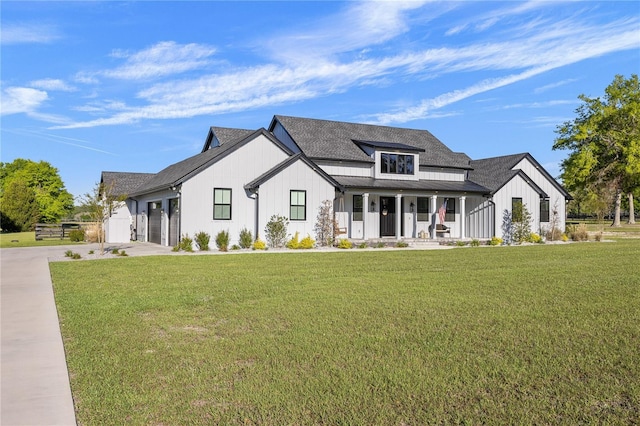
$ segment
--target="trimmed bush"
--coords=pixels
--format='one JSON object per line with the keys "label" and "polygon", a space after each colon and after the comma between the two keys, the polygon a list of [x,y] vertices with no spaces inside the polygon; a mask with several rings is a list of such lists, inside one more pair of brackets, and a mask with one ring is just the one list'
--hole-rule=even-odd
{"label": "trimmed bush", "polygon": [[69,232],[69,238],[71,242],[79,242],[84,241],[85,235],[85,233],[83,229],[74,229]]}
{"label": "trimmed bush", "polygon": [[470,243],[470,246],[475,247],[481,246],[480,245],[480,241],[476,239],[472,239]]}
{"label": "trimmed bush", "polygon": [[308,234],[307,236],[300,241],[299,246],[300,249],[310,249],[314,247],[315,245],[315,240],[311,238],[312,237]]}
{"label": "trimmed bush", "polygon": [[187,235],[183,235],[180,242],[178,246],[180,251],[181,250],[188,252],[193,252],[193,240]]}
{"label": "trimmed bush", "polygon": [[207,233],[202,231],[195,234],[195,242],[197,246],[200,251],[209,251],[210,235]]}
{"label": "trimmed bush", "polygon": [[265,250],[266,248],[266,243],[262,240],[258,238],[253,244],[252,246],[253,250]]}
{"label": "trimmed bush", "polygon": [[216,247],[217,245],[219,251],[225,252],[228,251],[229,241],[230,241],[229,232],[227,231],[221,231],[217,234],[216,239]]}
{"label": "trimmed bush", "polygon": [[352,247],[352,242],[347,239],[341,239],[338,241],[337,248],[344,249],[351,249]]}
{"label": "trimmed bush", "polygon": [[251,247],[252,246],[253,238],[251,231],[250,231],[244,227],[240,232],[239,241],[239,246],[242,248],[246,249]]}
{"label": "trimmed bush", "polygon": [[495,246],[500,245],[503,243],[503,239],[495,236],[494,237],[493,236],[489,242],[489,245]]}
{"label": "trimmed bush", "polygon": [[287,242],[286,247],[290,249],[298,249],[300,244],[299,239],[299,232],[296,232],[294,236]]}

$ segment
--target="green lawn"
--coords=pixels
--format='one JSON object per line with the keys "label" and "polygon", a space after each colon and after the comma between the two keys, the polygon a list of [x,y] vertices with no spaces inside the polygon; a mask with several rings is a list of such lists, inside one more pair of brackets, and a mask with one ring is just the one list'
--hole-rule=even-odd
{"label": "green lawn", "polygon": [[324,253],[257,253],[240,255],[128,258],[51,264],[52,273],[79,424],[88,425],[131,424],[347,424],[351,425],[482,424],[634,424],[640,417],[640,239],[603,243],[467,248],[427,251],[352,251]]}
{"label": "green lawn", "polygon": [[75,243],[70,241],[69,238],[62,239],[46,239],[38,241],[35,240],[35,232],[22,232],[20,233],[0,233],[0,248],[24,247],[45,246],[67,245],[78,244],[85,244],[83,243]]}

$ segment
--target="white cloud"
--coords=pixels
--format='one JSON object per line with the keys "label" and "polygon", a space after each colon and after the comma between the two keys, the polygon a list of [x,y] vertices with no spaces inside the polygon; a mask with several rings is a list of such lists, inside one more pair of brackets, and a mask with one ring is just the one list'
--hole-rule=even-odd
{"label": "white cloud", "polygon": [[60,91],[71,92],[77,89],[69,85],[63,81],[58,79],[42,79],[40,80],[36,80],[29,83],[30,86],[39,89],[50,91]]}
{"label": "white cloud", "polygon": [[566,79],[564,80],[548,84],[534,89],[534,94],[539,94],[555,88],[563,86],[574,82],[578,80],[579,79]]}
{"label": "white cloud", "polygon": [[47,92],[31,88],[21,87],[9,87],[4,90],[1,103],[0,114],[2,115],[6,115],[22,113],[32,113],[43,103],[48,99]]}
{"label": "white cloud", "polygon": [[112,56],[126,59],[126,63],[116,69],[104,71],[103,74],[107,77],[130,80],[146,79],[175,74],[204,67],[210,63],[209,57],[217,51],[212,47],[194,43],[181,45],[172,41],[158,43],[146,49],[133,53],[121,51],[113,51]]}
{"label": "white cloud", "polygon": [[61,38],[61,36],[56,28],[50,25],[38,23],[18,24],[3,23],[0,32],[0,38],[1,44],[6,45],[36,43],[42,43],[44,44],[53,42]]}

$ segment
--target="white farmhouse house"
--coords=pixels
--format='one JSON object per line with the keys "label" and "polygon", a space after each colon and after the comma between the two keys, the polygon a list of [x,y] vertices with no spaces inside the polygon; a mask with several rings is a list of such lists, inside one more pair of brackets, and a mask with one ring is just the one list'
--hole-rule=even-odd
{"label": "white farmhouse house", "polygon": [[156,174],[102,172],[102,182],[112,184],[117,193],[128,195],[127,203],[110,217],[107,227],[107,242],[123,242],[131,239],[172,246],[184,235],[193,236],[202,230],[213,237],[220,231],[229,231],[232,244],[237,242],[241,230],[247,228],[255,236],[264,234],[265,225],[274,214],[289,218],[288,233],[313,236],[319,208],[324,200],[332,201],[340,237],[358,240],[387,239],[489,238],[502,235],[503,216],[517,203],[523,203],[532,214],[532,232],[543,232],[552,224],[564,231],[566,201],[570,196],[529,153],[477,160],[471,160],[466,154],[453,152],[428,131],[275,115],[268,129],[249,130],[211,127],[201,153],[171,165]]}

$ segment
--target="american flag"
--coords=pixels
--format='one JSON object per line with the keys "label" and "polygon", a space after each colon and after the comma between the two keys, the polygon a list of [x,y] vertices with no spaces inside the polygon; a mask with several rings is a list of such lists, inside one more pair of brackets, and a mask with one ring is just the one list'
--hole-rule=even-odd
{"label": "american flag", "polygon": [[446,211],[447,205],[447,199],[444,199],[444,201],[438,212],[439,216],[440,224],[444,224],[445,220]]}

